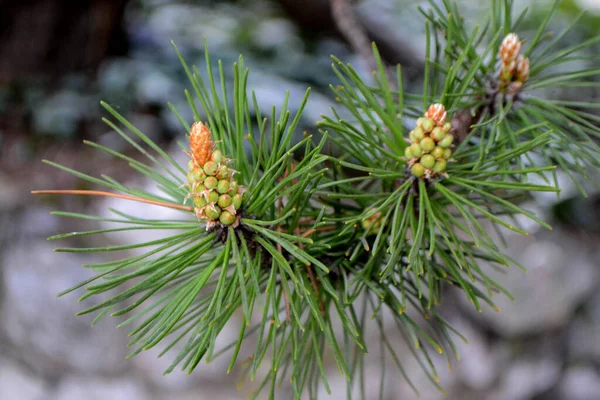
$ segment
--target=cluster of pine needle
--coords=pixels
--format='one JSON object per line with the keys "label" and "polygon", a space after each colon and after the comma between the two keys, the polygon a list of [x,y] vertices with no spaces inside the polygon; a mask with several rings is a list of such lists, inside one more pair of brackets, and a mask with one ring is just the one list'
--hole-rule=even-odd
{"label": "cluster of pine needle", "polygon": [[[561,43],[570,30],[551,37],[545,27],[558,6],[557,2],[532,38],[521,40],[518,35],[526,12],[513,19],[511,0],[491,0],[489,17],[473,29],[468,28],[454,0],[431,1],[422,9],[427,35],[423,93],[405,91],[401,66],[391,75],[372,46],[379,70],[364,78],[351,66],[333,57],[333,68],[340,81],[331,86],[340,106],[325,113],[312,135],[297,132],[309,90],[295,114],[287,110],[288,94],[280,107],[261,113],[254,93],[247,88],[248,71],[241,56],[233,68],[233,87],[228,87],[222,62],[215,72],[207,50],[205,74],[188,65],[176,48],[192,89],[185,92],[195,119],[192,126],[171,106],[188,136],[179,146],[190,156],[188,165],[182,166],[108,104],[101,103],[111,116],[104,121],[139,152],[140,157],[131,157],[96,143],[86,143],[128,163],[139,174],[154,182],[160,194],[132,188],[106,175],[93,177],[48,161],[52,165],[102,188],[106,191],[68,191],[64,193],[111,196],[180,210],[182,218],[167,220],[137,217],[115,210],[111,218],[61,212],[56,215],[113,223],[114,228],[57,235],[55,239],[128,230],[160,229],[163,238],[124,246],[56,249],[71,252],[116,252],[122,256],[100,264],[88,265],[97,275],[60,294],[86,288],[82,298],[101,299],[79,314],[127,316],[118,326],[131,328],[131,356],[160,344],[173,360],[166,373],[178,367],[191,373],[203,359],[208,362],[224,352],[230,357],[229,372],[238,364],[243,378],[258,380],[255,395],[265,391],[273,398],[277,386],[287,379],[293,398],[315,397],[321,384],[329,391],[326,363],[332,360],[348,381],[348,396],[364,393],[367,330],[379,332],[384,357],[390,358],[411,387],[410,376],[382,327],[393,323],[434,385],[440,387],[430,350],[443,355],[450,366],[457,355],[455,339],[465,340],[437,311],[449,285],[455,287],[480,311],[484,303],[494,308],[494,295],[511,295],[485,273],[492,268],[503,269],[516,265],[489,231],[525,233],[516,217],[527,217],[548,228],[547,224],[520,205],[531,191],[559,192],[556,176],[557,167],[570,176],[585,195],[581,181],[596,177],[600,163],[598,118],[589,103],[536,98],[535,90],[595,86],[600,67],[554,72],[556,66],[583,59],[598,63],[597,37],[567,47]],[[237,340],[224,348],[215,348],[216,339],[232,318],[242,320]],[[139,250],[134,257],[126,251]]]}

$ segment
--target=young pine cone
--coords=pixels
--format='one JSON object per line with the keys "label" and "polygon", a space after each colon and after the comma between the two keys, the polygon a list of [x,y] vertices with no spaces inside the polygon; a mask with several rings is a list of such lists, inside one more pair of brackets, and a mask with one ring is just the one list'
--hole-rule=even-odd
{"label": "young pine cone", "polygon": [[188,197],[193,197],[194,211],[199,220],[205,220],[208,228],[219,223],[223,225],[237,225],[238,221],[237,214],[242,205],[242,197],[244,190],[234,178],[235,171],[228,167],[230,160],[225,158],[220,150],[214,150],[216,144],[212,141],[210,130],[200,122],[194,124],[190,132],[190,149],[188,153],[191,158],[188,164],[188,186],[190,190]]}
{"label": "young pine cone", "polygon": [[518,36],[514,33],[510,33],[504,38],[499,51],[500,56],[499,77],[499,85],[502,92],[509,92],[515,95],[515,87],[517,93],[529,76],[529,59],[519,53],[521,49],[521,43]]}
{"label": "young pine cone", "polygon": [[452,152],[450,148],[455,137],[450,133],[451,127],[450,122],[446,122],[447,113],[443,104],[433,104],[426,112],[423,117],[418,119],[416,128],[409,133],[411,144],[405,150],[405,156],[409,162],[413,176],[420,178],[424,178],[429,179],[434,177],[438,174],[445,175],[447,162],[451,156]]}

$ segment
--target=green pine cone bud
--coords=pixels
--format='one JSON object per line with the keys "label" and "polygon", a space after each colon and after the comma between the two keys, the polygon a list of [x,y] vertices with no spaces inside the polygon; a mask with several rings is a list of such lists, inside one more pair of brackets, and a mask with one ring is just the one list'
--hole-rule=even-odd
{"label": "green pine cone bud", "polygon": [[216,191],[213,190],[209,192],[208,198],[208,202],[211,203],[217,203],[219,199],[219,195]]}
{"label": "green pine cone bud", "polygon": [[435,157],[430,154],[426,154],[421,157],[420,162],[425,168],[432,168],[436,162]]}
{"label": "green pine cone bud", "polygon": [[226,179],[228,178],[230,174],[230,170],[227,166],[223,165],[222,165],[220,166],[219,166],[216,172],[216,176],[218,180]]}
{"label": "green pine cone bud", "polygon": [[195,165],[193,161],[194,160],[189,160],[188,163],[188,169],[189,171],[193,171],[195,167]]}
{"label": "green pine cone bud", "polygon": [[418,141],[414,132],[415,131],[410,131],[409,136],[410,141],[414,143]]}
{"label": "green pine cone bud", "polygon": [[418,141],[422,140],[425,136],[425,133],[421,126],[417,126],[412,132],[413,132],[415,137],[417,140]]}
{"label": "green pine cone bud", "polygon": [[407,159],[409,159],[413,158],[413,154],[411,148],[411,146],[409,146],[405,148],[404,154]]}
{"label": "green pine cone bud", "polygon": [[214,205],[209,205],[204,209],[205,214],[209,219],[214,220],[218,219],[221,213],[221,209],[218,206]]}
{"label": "green pine cone bud", "polygon": [[432,150],[431,155],[432,155],[436,158],[442,158],[444,153],[444,149],[441,146],[437,146]]}
{"label": "green pine cone bud", "polygon": [[440,160],[436,161],[432,169],[436,172],[439,173],[444,172],[446,168],[447,164],[448,163],[444,160]]}
{"label": "green pine cone bud", "polygon": [[449,134],[445,136],[443,140],[439,142],[439,145],[444,148],[448,148],[452,145],[454,137],[454,136]]}
{"label": "green pine cone bud", "polygon": [[423,131],[428,133],[432,131],[433,130],[435,125],[434,124],[433,120],[429,118],[424,118],[421,125]]}
{"label": "green pine cone bud", "polygon": [[422,149],[420,145],[416,143],[414,143],[410,146],[411,150],[411,151],[414,157],[420,157],[422,154]]}
{"label": "green pine cone bud", "polygon": [[241,208],[242,204],[242,195],[238,193],[239,194],[235,194],[232,198],[232,203],[233,207],[237,210]]}
{"label": "green pine cone bud", "polygon": [[232,180],[231,182],[230,180],[229,192],[227,193],[231,196],[235,196],[233,195],[237,194],[239,186],[238,187],[238,183],[236,180]]}
{"label": "green pine cone bud", "polygon": [[202,170],[196,169],[198,170],[193,170],[189,172],[188,171],[187,178],[188,182],[191,184],[195,182],[202,182],[206,176]]}
{"label": "green pine cone bud", "polygon": [[417,123],[416,124],[418,127],[422,127],[423,122],[425,118],[423,117],[421,117],[417,119]]}
{"label": "green pine cone bud", "polygon": [[204,181],[204,187],[210,190],[216,188],[218,184],[218,180],[214,177],[212,176],[208,176]]}
{"label": "green pine cone bud", "polygon": [[193,183],[196,181],[194,172],[189,172],[187,175],[187,179],[188,183],[192,184]]}
{"label": "green pine cone bud", "polygon": [[446,135],[446,133],[443,128],[438,126],[434,128],[431,134],[431,136],[435,141],[439,141],[443,140]]}
{"label": "green pine cone bud", "polygon": [[204,207],[207,203],[203,196],[199,196],[198,197],[194,197],[193,203],[194,201],[194,206],[198,208]]}
{"label": "green pine cone bud", "polygon": [[219,182],[218,180],[217,191],[221,194],[223,194],[228,192],[229,190],[229,181],[227,180],[220,180]]}
{"label": "green pine cone bud", "polygon": [[442,157],[447,160],[451,157],[452,151],[449,149],[444,149],[444,152]]}
{"label": "green pine cone bud", "polygon": [[424,152],[428,152],[432,151],[435,147],[436,145],[433,139],[429,137],[425,137],[421,142],[420,145],[423,151]]}
{"label": "green pine cone bud", "polygon": [[232,197],[227,194],[221,194],[218,199],[218,203],[219,207],[224,208],[225,208],[231,205],[232,203]]}
{"label": "green pine cone bud", "polygon": [[203,169],[206,174],[206,175],[210,176],[214,175],[217,170],[218,166],[215,162],[211,161],[207,161],[204,165]]}
{"label": "green pine cone bud", "polygon": [[225,210],[221,213],[219,218],[220,222],[224,225],[230,225],[234,223],[236,217],[230,212]]}
{"label": "green pine cone bud", "polygon": [[418,163],[416,163],[412,166],[411,170],[412,174],[417,177],[419,177],[423,176],[425,172],[425,168],[422,164]]}
{"label": "green pine cone bud", "polygon": [[212,161],[218,164],[222,162],[224,158],[222,152],[219,150],[215,150],[212,154]]}
{"label": "green pine cone bud", "polygon": [[199,195],[201,195],[205,188],[203,184],[196,184],[193,189],[192,194]]}
{"label": "green pine cone bud", "polygon": [[443,126],[443,128],[444,132],[448,133],[451,129],[451,127],[452,127],[450,122],[446,122]]}

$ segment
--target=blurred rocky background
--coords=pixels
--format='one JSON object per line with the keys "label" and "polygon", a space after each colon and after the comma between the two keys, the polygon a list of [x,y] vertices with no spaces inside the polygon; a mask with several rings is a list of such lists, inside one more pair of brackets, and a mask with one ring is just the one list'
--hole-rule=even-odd
{"label": "blurred rocky background", "polygon": [[[314,90],[301,124],[314,132],[314,124],[334,101],[326,86],[337,81],[330,68],[330,53],[351,62],[363,71],[369,70],[363,59],[352,51],[345,35],[336,28],[328,0],[186,0],[176,1],[158,0],[4,0],[0,2],[0,400],[92,400],[227,399],[244,398],[248,388],[236,389],[237,374],[226,375],[222,361],[203,366],[190,376],[177,372],[163,378],[161,373],[170,360],[156,358],[157,352],[148,352],[126,361],[127,331],[115,329],[116,320],[106,319],[92,329],[91,318],[73,316],[81,307],[74,294],[58,300],[55,294],[91,276],[81,265],[104,259],[102,255],[84,256],[54,252],[45,238],[55,233],[99,228],[96,223],[50,216],[49,212],[56,209],[101,214],[110,206],[126,211],[130,204],[85,198],[32,198],[29,189],[86,188],[80,180],[39,163],[44,157],[87,172],[101,173],[147,185],[123,165],[83,146],[82,139],[90,139],[129,153],[129,149],[101,120],[100,98],[119,110],[154,140],[180,155],[173,141],[185,134],[166,104],[171,101],[188,121],[192,119],[182,90],[189,86],[169,40],[175,41],[189,62],[205,68],[202,38],[206,37],[214,59],[221,58],[227,67],[242,53],[251,71],[250,87],[255,87],[260,105],[279,104],[286,89],[291,91],[291,109],[297,107],[302,93],[309,84]],[[450,373],[439,359],[440,381],[449,393],[444,397],[427,381],[408,354],[403,361],[423,399],[500,400],[599,400],[600,392],[600,198],[595,194],[583,200],[564,178],[562,197],[538,196],[529,205],[554,225],[554,231],[535,230],[529,238],[507,235],[508,253],[530,269],[527,275],[517,270],[497,277],[516,297],[517,303],[500,301],[501,314],[488,309],[478,314],[459,295],[448,298],[441,311],[471,343],[460,347],[462,357]],[[401,62],[415,87],[419,85],[424,43],[424,29],[416,9],[418,2],[406,0],[362,0],[352,5],[357,24],[380,45],[384,58],[391,63]],[[593,13],[577,26],[569,39],[575,42],[599,33],[600,3],[596,0],[566,0],[551,28],[560,30],[585,7]],[[387,360],[388,376],[384,400],[417,398]],[[549,0],[519,0],[516,7],[533,6],[527,25],[532,30],[539,22]],[[382,368],[377,350],[368,355],[367,383],[376,389]],[[345,398],[345,383],[330,361],[332,399]],[[485,2],[466,0],[460,2],[474,23],[486,6]],[[238,331],[224,332],[223,344],[236,336]],[[116,239],[125,244],[137,239],[123,234]],[[398,347],[403,344],[390,328],[389,337]],[[151,210],[137,206],[131,211],[143,215]],[[367,341],[378,349],[378,334]],[[289,397],[284,387],[279,393],[281,399]],[[375,389],[366,397],[377,398]],[[76,244],[91,245],[89,239]]]}

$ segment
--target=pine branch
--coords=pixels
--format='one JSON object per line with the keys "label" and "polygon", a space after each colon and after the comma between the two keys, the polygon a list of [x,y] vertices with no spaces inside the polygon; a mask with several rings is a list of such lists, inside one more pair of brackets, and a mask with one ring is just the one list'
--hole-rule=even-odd
{"label": "pine branch", "polygon": [[[113,209],[111,218],[57,211],[55,215],[107,223],[109,228],[54,235],[52,240],[131,230],[160,230],[164,235],[151,241],[105,247],[59,248],[63,252],[139,252],[89,266],[97,275],[59,294],[86,288],[80,299],[101,299],[78,314],[97,313],[96,322],[107,315],[129,317],[119,327],[135,326],[131,332],[132,357],[163,342],[175,356],[166,374],[178,367],[190,374],[200,364],[232,350],[228,371],[235,367],[244,342],[252,341],[252,355],[243,363],[243,376],[253,381],[264,370],[264,378],[254,396],[266,390],[271,399],[284,380],[289,380],[294,398],[315,397],[320,384],[330,393],[323,354],[330,354],[339,372],[348,377],[348,393],[364,389],[366,336],[371,328],[379,334],[383,365],[389,355],[408,384],[419,394],[383,326],[391,320],[433,386],[443,392],[431,354],[439,353],[449,365],[458,358],[455,339],[466,340],[438,313],[446,285],[457,287],[478,311],[486,304],[497,311],[495,296],[511,294],[488,276],[488,270],[522,266],[508,256],[490,229],[527,235],[516,217],[525,217],[545,228],[552,228],[522,204],[534,192],[559,192],[555,170],[564,170],[585,194],[581,180],[598,176],[600,120],[592,111],[597,105],[582,101],[549,100],[534,97],[534,89],[576,87],[596,84],[597,67],[554,74],[554,67],[575,60],[600,61],[595,50],[599,37],[558,49],[561,40],[573,27],[551,40],[545,30],[558,2],[527,43],[516,35],[526,13],[513,18],[511,1],[491,0],[489,16],[470,32],[455,1],[428,2],[428,9],[421,8],[427,35],[423,92],[418,94],[405,92],[400,65],[392,78],[375,45],[369,49],[363,33],[354,29],[347,2],[331,0],[339,25],[374,70],[374,80],[366,80],[351,66],[333,56],[333,69],[340,83],[331,87],[340,107],[319,122],[320,138],[309,134],[296,141],[296,132],[311,90],[307,91],[295,116],[287,108],[289,93],[282,98],[282,106],[262,116],[255,94],[247,89],[248,71],[241,56],[233,66],[233,86],[228,80],[220,60],[214,67],[205,43],[207,71],[188,65],[180,51],[175,47],[192,89],[184,92],[195,119],[190,124],[171,106],[188,137],[182,148],[191,159],[183,166],[108,104],[100,103],[112,118],[103,120],[144,158],[140,161],[94,142],[88,145],[127,162],[131,168],[153,182],[160,193],[132,188],[104,174],[97,178],[46,160],[51,165],[106,190],[35,191],[31,193],[105,196],[185,211],[185,219],[159,220],[135,217]],[[236,341],[215,350],[216,339],[239,309],[243,321]],[[324,154],[326,144],[338,149]]]}

